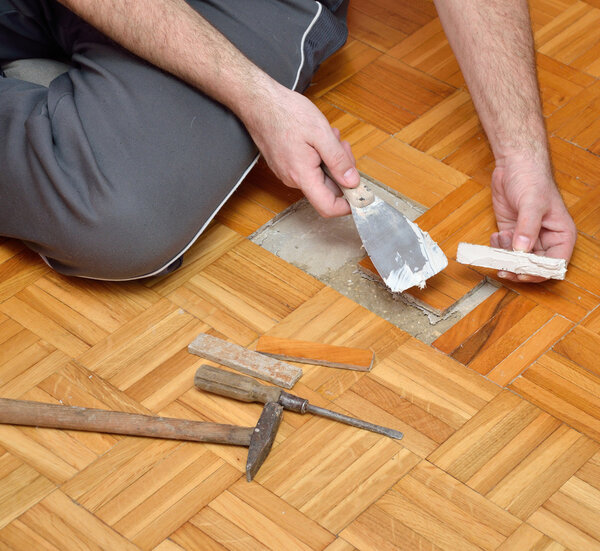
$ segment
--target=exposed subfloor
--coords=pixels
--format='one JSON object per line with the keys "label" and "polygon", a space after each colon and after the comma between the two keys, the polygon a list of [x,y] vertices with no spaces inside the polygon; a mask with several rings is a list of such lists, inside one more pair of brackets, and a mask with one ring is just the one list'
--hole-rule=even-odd
{"label": "exposed subfloor", "polygon": [[[293,205],[272,221],[268,223],[250,237],[254,242],[321,281],[425,343],[430,344],[495,291],[497,287],[488,281],[460,300],[443,318],[403,300],[401,294],[392,293],[383,285],[366,278],[358,271],[358,262],[365,256],[365,252],[351,216],[331,219],[321,217],[305,199]],[[373,189],[374,193],[403,213],[412,222],[424,212],[424,208],[392,193],[374,182],[363,177],[363,181]]]}

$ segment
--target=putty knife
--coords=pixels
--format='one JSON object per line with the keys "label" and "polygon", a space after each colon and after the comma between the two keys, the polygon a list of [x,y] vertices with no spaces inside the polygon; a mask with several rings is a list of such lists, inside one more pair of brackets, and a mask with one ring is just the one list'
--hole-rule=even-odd
{"label": "putty knife", "polygon": [[[424,287],[426,280],[444,269],[448,263],[446,256],[430,236],[389,204],[374,194],[362,180],[358,187],[351,189],[338,185],[351,206],[353,218],[366,251],[382,279],[392,292],[401,292],[413,286]],[[333,181],[337,183],[327,168],[322,164],[323,170]]]}

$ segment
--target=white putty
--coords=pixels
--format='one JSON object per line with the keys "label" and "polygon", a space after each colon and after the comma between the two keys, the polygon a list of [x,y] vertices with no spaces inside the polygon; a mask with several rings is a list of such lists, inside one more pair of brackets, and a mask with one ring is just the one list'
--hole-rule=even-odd
{"label": "white putty", "polygon": [[553,258],[517,251],[513,251],[466,243],[459,243],[456,259],[459,263],[494,269],[502,270],[518,274],[525,274],[561,280],[565,279],[567,264],[566,260]]}
{"label": "white putty", "polygon": [[[413,286],[418,286],[421,290],[425,287],[427,279],[438,273],[446,267],[448,263],[446,256],[436,243],[432,240],[428,233],[420,229],[417,225],[410,221],[407,221],[414,233],[420,246],[421,252],[427,261],[421,270],[416,271],[412,271],[408,264],[404,263],[395,270],[391,271],[388,277],[384,279],[385,284],[389,287],[392,292],[401,292]],[[400,264],[403,261],[401,255],[397,252],[394,260]]]}

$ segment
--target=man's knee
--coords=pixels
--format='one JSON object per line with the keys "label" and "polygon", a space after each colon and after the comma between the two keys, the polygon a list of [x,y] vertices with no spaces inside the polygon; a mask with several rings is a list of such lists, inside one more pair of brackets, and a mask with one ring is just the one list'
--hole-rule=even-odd
{"label": "man's knee", "polygon": [[[190,231],[183,231],[183,227],[176,219],[161,211],[160,205],[151,204],[138,200],[125,200],[120,196],[98,208],[92,220],[74,221],[72,228],[62,233],[53,247],[55,254],[45,255],[48,262],[55,270],[66,275],[78,276],[106,280],[126,280],[149,276],[169,268],[190,241]],[[203,223],[199,219],[196,233]]]}

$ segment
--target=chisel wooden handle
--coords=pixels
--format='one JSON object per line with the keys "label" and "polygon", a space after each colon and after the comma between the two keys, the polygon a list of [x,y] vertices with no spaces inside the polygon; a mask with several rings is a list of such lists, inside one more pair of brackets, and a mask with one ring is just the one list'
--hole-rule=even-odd
{"label": "chisel wooden handle", "polygon": [[357,208],[365,207],[372,203],[374,199],[374,193],[361,181],[357,187],[353,188],[347,188],[338,183],[324,163],[321,163],[321,168],[326,175],[339,187],[349,204]]}
{"label": "chisel wooden handle", "polygon": [[76,407],[0,398],[0,423],[64,429],[90,431],[117,434],[228,444],[249,446],[253,428],[194,421],[182,419],[158,417],[145,415],[89,408]]}
{"label": "chisel wooden handle", "polygon": [[282,392],[280,388],[264,385],[247,376],[236,374],[204,364],[196,372],[194,380],[195,386],[206,391],[223,396],[246,402],[278,402],[280,396]]}

